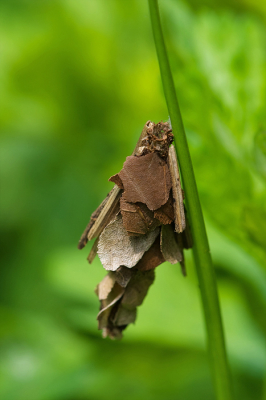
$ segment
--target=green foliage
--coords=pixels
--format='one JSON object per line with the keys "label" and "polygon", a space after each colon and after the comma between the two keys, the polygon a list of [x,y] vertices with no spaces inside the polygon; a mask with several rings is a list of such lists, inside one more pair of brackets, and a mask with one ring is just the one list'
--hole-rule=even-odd
{"label": "green foliage", "polygon": [[[111,188],[108,178],[121,169],[125,157],[131,153],[143,125],[148,119],[156,121],[168,119],[163,97],[146,2],[135,0],[130,2],[95,0],[87,2],[80,0],[57,1],[7,0],[1,2],[0,29],[2,39],[0,69],[1,88],[0,106],[1,142],[0,150],[1,208],[1,320],[0,397],[6,400],[66,400],[118,398],[177,399],[212,399],[210,373],[205,352],[204,330],[197,283],[191,254],[187,254],[188,278],[182,278],[179,268],[164,264],[157,269],[155,282],[139,312],[136,325],[128,328],[121,343],[100,339],[95,318],[99,305],[92,290],[105,273],[97,259],[91,267],[85,262],[88,250],[78,251],[76,247],[80,235],[94,209]],[[180,104],[187,134],[201,200],[206,218],[211,250],[216,267],[230,360],[233,370],[237,399],[261,399],[265,374],[266,296],[266,212],[265,111],[266,95],[265,10],[256,2],[234,2],[234,7],[217,1],[201,7],[198,2],[184,3],[174,0],[166,0],[161,5]]]}

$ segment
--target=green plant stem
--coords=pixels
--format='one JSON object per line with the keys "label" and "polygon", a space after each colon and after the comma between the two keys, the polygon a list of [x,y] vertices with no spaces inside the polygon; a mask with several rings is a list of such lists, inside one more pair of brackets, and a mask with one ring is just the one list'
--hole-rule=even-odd
{"label": "green plant stem", "polygon": [[188,210],[194,244],[193,248],[195,261],[203,305],[212,373],[216,394],[217,400],[232,400],[233,398],[230,374],[227,358],[225,344],[219,301],[215,274],[210,254],[207,235],[192,165],[185,132],[178,103],[162,30],[157,0],[149,0],[150,14],[154,38],[160,69],[162,82],[167,105],[175,138],[176,149],[186,196],[186,203]]}

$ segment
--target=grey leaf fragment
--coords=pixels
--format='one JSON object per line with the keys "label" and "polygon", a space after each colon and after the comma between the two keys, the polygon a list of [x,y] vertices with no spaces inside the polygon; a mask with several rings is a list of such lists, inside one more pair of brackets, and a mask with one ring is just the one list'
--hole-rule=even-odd
{"label": "grey leaf fragment", "polygon": [[182,251],[180,248],[179,244],[178,244],[175,236],[176,236],[174,231],[172,225],[162,225],[161,230],[160,244],[162,253],[166,261],[168,261],[172,264],[175,264],[182,261],[183,259]]}
{"label": "grey leaf fragment", "polygon": [[127,287],[124,295],[122,299],[121,303],[125,308],[133,310],[135,308],[141,305],[146,295],[151,284],[153,283],[155,276],[154,270],[150,270],[148,271],[138,271],[133,277],[129,283]]}
{"label": "grey leaf fragment", "polygon": [[116,277],[114,272],[109,272],[98,285],[96,290],[99,300],[103,300],[107,299],[108,296],[114,286],[116,281]]}
{"label": "grey leaf fragment", "polygon": [[128,268],[124,266],[120,266],[116,271],[115,273],[115,277],[116,281],[120,286],[125,287],[126,287],[132,276],[134,272],[133,270]]}
{"label": "grey leaf fragment", "polygon": [[109,337],[113,340],[118,340],[122,339],[123,336],[121,328],[117,327],[111,327],[107,326],[109,327],[104,327],[102,330],[102,337],[104,338]]}
{"label": "grey leaf fragment", "polygon": [[137,312],[136,308],[132,309],[128,309],[123,306],[121,303],[116,314],[113,320],[112,321],[114,325],[119,326],[127,325],[131,323],[134,323],[136,319]]}
{"label": "grey leaf fragment", "polygon": [[174,201],[175,219],[175,231],[179,233],[185,230],[186,224],[185,214],[184,210],[183,197],[182,190],[180,182],[180,177],[178,165],[177,158],[174,146],[172,144],[169,148],[169,154],[168,159],[171,178],[172,184],[172,189]]}
{"label": "grey leaf fragment", "polygon": [[115,220],[108,224],[100,236],[98,247],[98,255],[102,264],[106,270],[116,271],[122,265],[130,268],[134,267],[144,254],[152,245],[159,233],[159,228],[157,228],[153,231],[141,236],[142,237],[129,236],[125,228],[124,228],[121,215],[118,215]]}
{"label": "grey leaf fragment", "polygon": [[101,300],[101,309],[97,317],[98,321],[98,329],[102,329],[106,327],[108,324],[108,319],[113,307],[120,299],[123,296],[125,289],[120,286],[116,283],[115,284],[108,296],[105,300]]}

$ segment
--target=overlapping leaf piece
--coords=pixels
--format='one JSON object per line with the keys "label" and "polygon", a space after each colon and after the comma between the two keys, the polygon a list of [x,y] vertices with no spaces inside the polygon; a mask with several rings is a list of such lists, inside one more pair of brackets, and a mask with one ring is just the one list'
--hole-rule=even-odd
{"label": "overlapping leaf piece", "polygon": [[171,179],[167,163],[156,153],[151,153],[139,157],[133,156],[127,157],[126,161],[122,170],[118,175],[123,183],[125,200],[132,203],[140,202],[146,204],[149,209],[153,211],[159,208],[167,202],[171,187]]}
{"label": "overlapping leaf piece", "polygon": [[[122,337],[122,332],[128,324],[135,322],[137,311],[137,307],[142,304],[145,297],[150,286],[154,280],[154,270],[146,271],[132,270],[130,280],[127,279],[123,282],[127,282],[123,288],[117,281],[118,273],[110,272],[100,283],[96,289],[96,293],[100,301],[100,311],[97,317],[99,329],[103,329],[103,337],[109,336],[113,339],[118,339]],[[127,274],[125,268],[120,274]]]}
{"label": "overlapping leaf piece", "polygon": [[90,264],[97,253],[108,274],[96,288],[96,293],[100,302],[100,311],[97,318],[99,329],[102,329],[104,337],[121,338],[123,330],[136,319],[137,308],[143,301],[149,287],[154,282],[154,269],[165,261],[175,264],[180,262],[182,273],[186,274],[183,249],[192,247],[191,236],[186,220],[178,166],[175,151],[172,144],[173,138],[170,124],[161,122],[157,124],[148,121],[145,125],[139,140],[132,156],[127,157],[122,170],[116,175],[112,176],[109,180],[115,183],[115,187],[99,207],[92,215],[91,220],[81,238],[78,247],[82,249],[88,240],[97,237],[88,257]]}
{"label": "overlapping leaf piece", "polygon": [[130,268],[134,267],[144,254],[151,246],[156,238],[159,234],[159,228],[144,235],[140,236],[129,236],[123,224],[121,215],[118,215],[115,220],[107,225],[100,237],[98,245],[98,255],[105,269],[113,271],[117,270],[122,265]]}

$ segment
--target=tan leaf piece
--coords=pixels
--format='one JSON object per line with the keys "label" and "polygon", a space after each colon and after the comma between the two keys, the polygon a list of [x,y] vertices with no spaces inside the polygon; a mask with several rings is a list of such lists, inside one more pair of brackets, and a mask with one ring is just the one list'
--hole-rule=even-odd
{"label": "tan leaf piece", "polygon": [[170,172],[172,184],[172,189],[174,201],[175,221],[175,231],[179,233],[185,229],[186,225],[185,214],[183,202],[183,195],[180,181],[180,177],[178,165],[175,148],[172,144],[169,149],[168,161],[169,165]]}
{"label": "tan leaf piece", "polygon": [[179,246],[175,237],[176,236],[172,226],[170,225],[163,225],[161,228],[161,234],[160,238],[161,248],[162,253],[166,261],[169,261],[171,264],[175,264],[182,261],[183,259],[182,250]]}
{"label": "tan leaf piece", "polygon": [[97,317],[98,323],[98,329],[102,329],[108,326],[108,319],[112,310],[113,306],[120,300],[124,293],[125,289],[116,283],[115,283],[112,289],[105,300],[101,300],[101,309]]}
{"label": "tan leaf piece", "polygon": [[133,156],[127,157],[122,170],[120,171],[119,176],[123,182],[124,190],[124,197],[128,202],[135,203],[140,202],[146,204],[150,210],[156,210],[166,203],[169,197],[169,193],[171,188],[171,179],[168,167],[165,161],[156,153],[152,153],[139,157]]}
{"label": "tan leaf piece", "polygon": [[105,269],[113,271],[117,270],[122,265],[130,268],[134,267],[144,254],[151,246],[159,233],[159,228],[157,228],[153,231],[141,236],[142,237],[129,236],[125,228],[124,228],[121,215],[118,215],[115,220],[108,224],[100,236],[98,246],[98,255]]}
{"label": "tan leaf piece", "polygon": [[98,295],[99,300],[106,300],[109,294],[113,288],[116,282],[116,275],[115,273],[110,271],[97,286],[96,291],[97,297]]}
{"label": "tan leaf piece", "polygon": [[122,193],[120,188],[116,184],[114,187],[96,210],[92,213],[91,218],[89,223],[85,229],[79,241],[78,245],[78,249],[82,249],[86,244],[90,240],[99,236],[105,227],[115,216],[119,210],[119,200]]}
{"label": "tan leaf piece", "polygon": [[98,244],[99,238],[100,237],[96,238],[90,251],[89,255],[88,255],[87,259],[90,265],[92,263],[97,253],[98,249]]}
{"label": "tan leaf piece", "polygon": [[135,270],[135,268],[139,270],[144,271],[150,270],[155,268],[164,262],[165,260],[161,251],[160,246],[160,237],[158,236],[153,244],[147,252],[145,252],[143,256],[134,268]]}
{"label": "tan leaf piece", "polygon": [[170,194],[168,201],[157,210],[154,211],[154,217],[160,221],[162,225],[171,224],[173,221],[175,216],[173,203],[173,199],[171,193]]}
{"label": "tan leaf piece", "polygon": [[120,200],[120,207],[124,226],[130,236],[138,236],[143,235],[154,229],[162,223],[156,219],[155,219],[152,211],[148,209],[146,205],[142,203],[130,203],[125,200],[125,196],[123,194]]}
{"label": "tan leaf piece", "polygon": [[92,214],[90,220],[81,237],[78,244],[78,248],[81,249],[85,246],[88,241],[88,234],[98,217],[106,204],[110,196],[112,191],[110,191],[107,196],[102,202],[99,206]]}
{"label": "tan leaf piece", "polygon": [[[105,278],[98,287],[102,285],[106,289],[107,286],[108,290],[112,287],[106,299],[101,300],[101,310],[97,318],[99,322],[99,329],[102,329],[103,337],[109,336],[112,339],[122,339],[122,332],[128,324],[135,322],[137,311],[137,306],[141,305],[146,295],[150,285],[154,282],[154,271],[141,271],[135,270],[131,270],[132,274],[131,278],[126,288],[122,288],[116,281],[113,286],[113,276],[117,276],[117,272],[108,273],[109,278],[105,280]],[[106,295],[108,291],[104,290],[104,298]]]}

